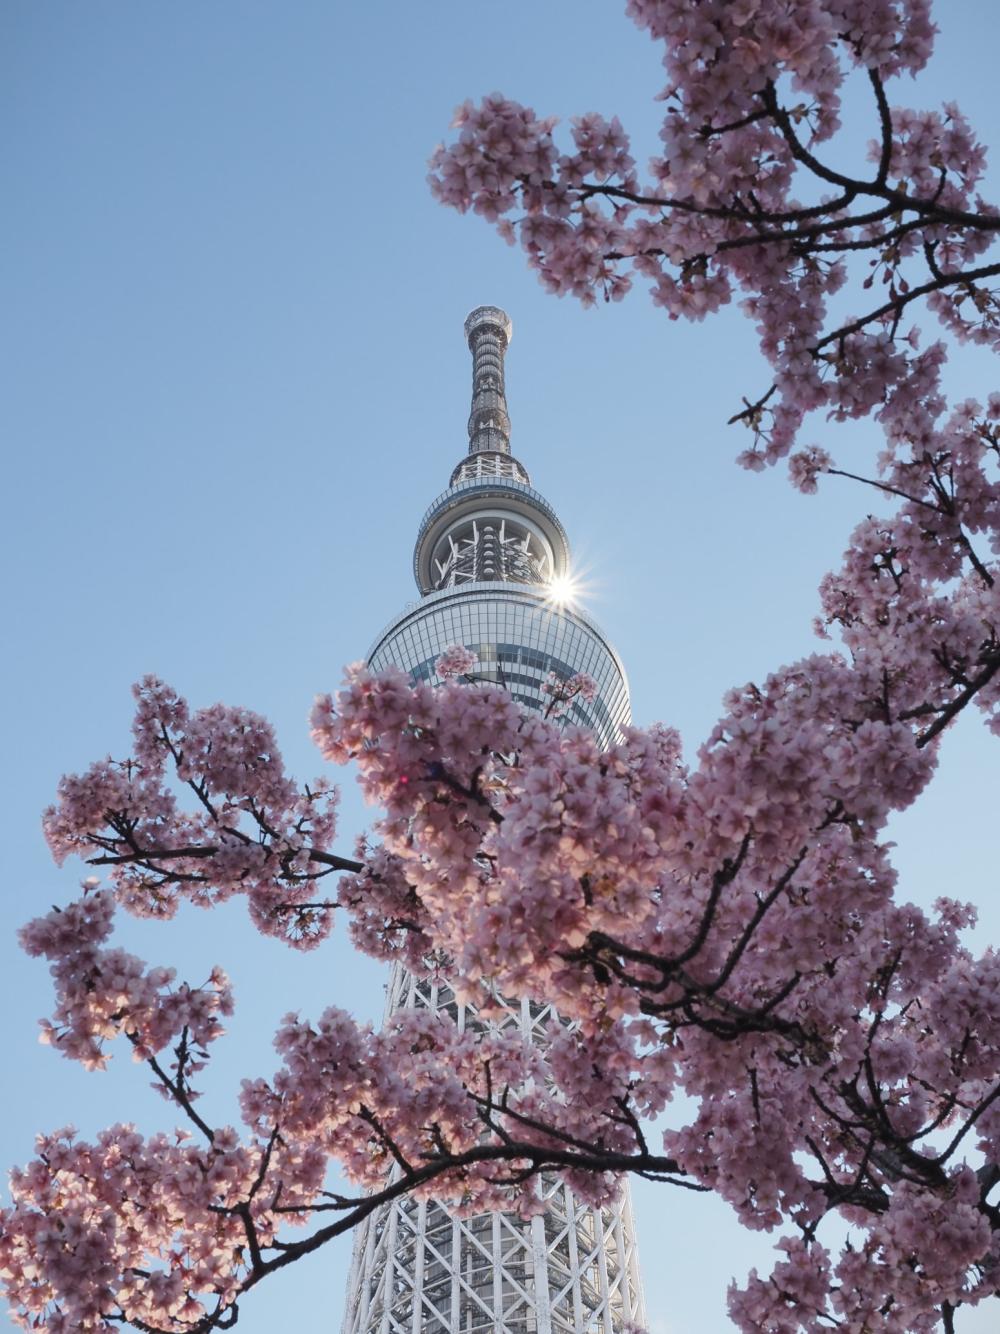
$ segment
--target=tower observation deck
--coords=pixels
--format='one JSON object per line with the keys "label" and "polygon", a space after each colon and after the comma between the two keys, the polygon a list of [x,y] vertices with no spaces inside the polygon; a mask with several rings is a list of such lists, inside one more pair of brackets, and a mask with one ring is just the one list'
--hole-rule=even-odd
{"label": "tower observation deck", "polygon": [[[464,323],[474,366],[468,452],[453,470],[448,487],[431,503],[419,526],[412,564],[421,600],[395,618],[378,637],[367,658],[373,670],[397,665],[416,679],[436,682],[434,663],[448,645],[461,644],[477,654],[476,677],[501,684],[527,707],[540,708],[550,699],[543,689],[548,680],[587,672],[598,685],[593,700],[574,697],[566,721],[591,728],[603,746],[612,745],[630,719],[628,688],[622,661],[599,629],[587,616],[554,595],[570,573],[570,544],[554,510],[533,487],[525,467],[512,456],[505,387],[505,355],[513,334],[510,318],[495,306],[481,306]],[[526,1221],[501,1213],[456,1219],[442,1204],[401,1198],[374,1212],[356,1232],[343,1334],[613,1334],[645,1319],[627,1182],[614,1206],[597,1209],[581,1203],[557,1177],[542,1181],[547,1204],[545,1214]],[[442,983],[418,979],[396,965],[388,988],[387,1013],[412,1006],[446,1013],[463,1029],[483,1022]],[[544,1046],[559,1019],[551,1007],[528,999],[502,1002],[502,1019],[489,1022]]]}

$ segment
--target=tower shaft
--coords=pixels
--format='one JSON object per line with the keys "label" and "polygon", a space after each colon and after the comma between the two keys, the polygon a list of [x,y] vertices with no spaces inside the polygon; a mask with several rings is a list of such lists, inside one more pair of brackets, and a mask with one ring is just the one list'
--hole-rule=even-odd
{"label": "tower shaft", "polygon": [[[543,708],[550,675],[564,680],[581,671],[593,677],[598,687],[594,699],[574,698],[566,721],[591,728],[605,748],[615,742],[630,719],[628,688],[621,660],[599,629],[579,610],[553,605],[548,584],[569,570],[569,545],[558,518],[510,453],[503,359],[513,331],[505,312],[489,305],[473,311],[464,325],[474,363],[468,456],[455,468],[448,489],[432,503],[419,528],[413,566],[422,600],[390,622],[367,656],[373,670],[398,665],[416,679],[435,681],[435,662],[448,645],[461,644],[477,653],[476,677],[505,687],[527,708]],[[342,1334],[615,1334],[645,1319],[627,1182],[615,1204],[599,1210],[583,1203],[554,1175],[541,1180],[546,1212],[528,1221],[500,1212],[459,1219],[441,1204],[404,1198],[379,1208],[358,1228]],[[445,1014],[462,1029],[485,1027],[472,1006],[459,1003],[446,983],[417,978],[396,965],[388,988],[387,1013],[419,1007]],[[501,1017],[489,1024],[544,1047],[561,1021],[550,1006],[525,998],[500,1001]]]}
{"label": "tower shaft", "polygon": [[496,307],[484,306],[472,311],[465,323],[465,332],[473,358],[473,391],[471,412],[468,423],[469,453],[492,452],[510,454],[510,424],[506,404],[504,367],[505,355],[512,333],[512,324],[506,313]]}

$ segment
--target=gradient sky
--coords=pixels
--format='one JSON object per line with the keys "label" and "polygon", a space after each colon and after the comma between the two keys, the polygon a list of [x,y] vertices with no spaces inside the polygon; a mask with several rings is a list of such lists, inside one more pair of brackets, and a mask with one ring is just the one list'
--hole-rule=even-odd
{"label": "gradient sky", "polygon": [[[515,321],[507,378],[514,451],[561,514],[590,590],[587,603],[628,664],[636,721],[677,724],[692,754],[718,715],[722,692],[814,649],[815,587],[872,501],[850,483],[831,478],[814,499],[794,494],[780,474],[746,475],[731,462],[744,441],[724,424],[741,399],[767,384],[750,328],[734,310],[700,327],[671,323],[641,296],[590,311],[546,297],[522,264],[484,225],[435,206],[425,186],[425,162],[462,99],[500,89],[547,114],[620,113],[644,159],[656,144],[659,55],[610,0],[506,0],[506,4],[231,0],[143,4],[114,0],[6,0],[0,8],[0,337],[4,502],[6,818],[0,948],[7,1032],[2,1162],[26,1161],[35,1129],[74,1122],[85,1135],[118,1118],[152,1129],[175,1121],[126,1056],[92,1076],[37,1045],[35,1020],[51,1006],[45,967],[17,953],[16,926],[74,894],[81,867],[52,868],[37,822],[60,774],[127,746],[132,681],[155,671],[201,706],[220,699],[258,709],[275,721],[291,769],[304,778],[320,769],[304,727],[313,693],[337,686],[343,664],[362,657],[385,622],[415,596],[409,565],[418,520],[464,450],[471,368],[461,321],[476,304],[500,303]],[[282,1013],[338,1004],[375,1019],[382,1011],[383,969],[350,953],[342,934],[306,958],[256,936],[237,903],[209,916],[186,912],[168,926],[126,923],[122,943],[198,983],[217,960],[234,976],[239,1011],[215,1060],[204,1108],[216,1122],[232,1116],[238,1078],[275,1069],[269,1039]],[[944,892],[982,902],[981,943],[1000,936],[994,843],[996,746],[969,717],[946,740],[937,786],[894,827],[902,893],[925,903]],[[725,1283],[769,1262],[770,1240],[740,1233],[721,1202],[641,1185],[634,1193],[652,1334],[725,1334]],[[911,100],[922,107],[956,97],[985,138],[997,140],[994,4],[949,0],[937,57]],[[241,1309],[240,1334],[266,1334],[281,1320],[314,1332],[339,1330],[350,1242],[340,1242],[272,1280]],[[807,434],[847,463],[865,464],[877,435],[869,424],[831,429],[821,422]],[[987,353],[963,351],[948,371],[951,392],[984,398],[1000,381]],[[347,781],[343,850],[368,818]],[[960,1334],[996,1329],[995,1312],[960,1318]],[[863,142],[870,129],[862,113],[848,119],[847,138]]]}

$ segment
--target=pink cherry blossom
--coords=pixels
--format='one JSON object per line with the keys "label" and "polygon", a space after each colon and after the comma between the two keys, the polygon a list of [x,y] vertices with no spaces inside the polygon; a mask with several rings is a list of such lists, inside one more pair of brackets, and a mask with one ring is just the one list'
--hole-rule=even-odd
{"label": "pink cherry blossom", "polygon": [[[702,319],[737,297],[755,322],[772,381],[770,389],[748,399],[732,418],[752,430],[753,446],[739,457],[746,466],[770,463],[788,453],[808,412],[822,407],[840,419],[879,412],[888,393],[908,379],[912,357],[899,320],[911,303],[922,301],[958,337],[998,346],[1000,313],[990,283],[1000,265],[979,262],[995,238],[997,213],[978,196],[986,154],[957,105],[921,112],[889,104],[890,81],[921,71],[934,46],[929,0],[740,0],[724,4],[674,0],[629,0],[627,12],[664,50],[662,148],[641,179],[622,123],[593,113],[573,118],[564,145],[554,121],[496,93],[455,113],[456,137],[431,157],[430,189],[444,203],[494,222],[507,242],[517,239],[547,290],[575,295],[586,304],[625,297],[638,276],[670,318]],[[839,129],[842,90],[857,69],[869,84],[873,139],[866,159],[847,165],[829,144]],[[828,301],[848,279],[847,260],[870,257],[854,316],[831,321]]]}
{"label": "pink cherry blossom", "polygon": [[449,645],[439,657],[435,664],[435,670],[440,679],[445,680],[465,675],[474,670],[478,662],[476,654],[460,645]]}

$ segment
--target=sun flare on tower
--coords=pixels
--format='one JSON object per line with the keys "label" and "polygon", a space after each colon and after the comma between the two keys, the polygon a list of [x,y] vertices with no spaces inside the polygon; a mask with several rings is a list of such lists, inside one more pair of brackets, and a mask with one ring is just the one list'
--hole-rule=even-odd
{"label": "sun flare on tower", "polygon": [[546,584],[546,601],[554,607],[559,608],[572,607],[578,605],[583,593],[583,588],[580,580],[574,572],[568,570],[562,573],[554,575]]}

